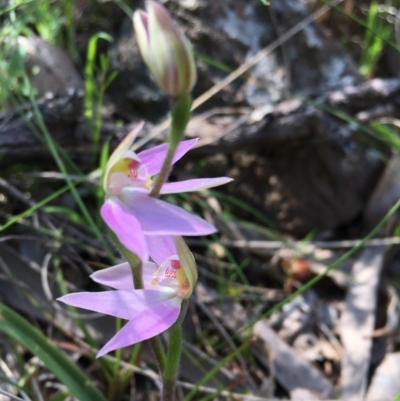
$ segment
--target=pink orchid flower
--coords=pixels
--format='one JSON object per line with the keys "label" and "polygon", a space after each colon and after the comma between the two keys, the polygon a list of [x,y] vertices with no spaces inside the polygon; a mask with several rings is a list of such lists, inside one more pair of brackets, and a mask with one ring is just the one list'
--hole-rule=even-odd
{"label": "pink orchid flower", "polygon": [[[142,122],[131,131],[115,150],[109,159],[106,167],[104,181],[104,188],[107,198],[101,209],[101,215],[103,219],[125,247],[136,254],[144,261],[147,257],[147,250],[144,235],[148,236],[155,235],[190,236],[207,235],[216,231],[214,226],[200,218],[176,206],[149,196],[153,183],[152,177],[160,172],[168,147],[166,143],[141,152],[137,154],[130,149],[137,134],[143,126]],[[205,179],[195,179],[178,182],[166,183],[162,186],[161,194],[169,194],[194,191],[221,185],[229,182],[233,179],[226,177]],[[196,144],[197,139],[180,142],[174,157],[173,164],[177,161]]]}
{"label": "pink orchid flower", "polygon": [[96,292],[84,292],[65,295],[57,300],[69,305],[109,315],[128,320],[127,324],[111,338],[98,353],[97,358],[111,351],[140,342],[155,336],[166,330],[176,322],[180,313],[182,301],[190,297],[197,279],[197,271],[194,259],[181,237],[153,236],[148,238],[148,243],[150,254],[154,262],[143,262],[143,273],[144,289],[134,290],[131,268],[127,262],[96,272],[91,276],[94,281],[111,287],[116,290]]}

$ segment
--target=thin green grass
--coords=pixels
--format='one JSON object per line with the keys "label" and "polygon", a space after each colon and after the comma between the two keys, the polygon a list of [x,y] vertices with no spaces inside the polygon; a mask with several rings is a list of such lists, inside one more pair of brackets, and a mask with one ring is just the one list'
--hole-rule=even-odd
{"label": "thin green grass", "polygon": [[196,385],[182,401],[191,401],[198,391],[200,387],[210,380],[213,379],[220,369],[222,367],[238,355],[247,349],[251,345],[252,341],[251,339],[245,342],[239,347],[224,358],[204,375],[202,379],[200,379]]}
{"label": "thin green grass", "polygon": [[63,401],[69,396],[68,392],[59,392],[53,396],[49,401]]}
{"label": "thin green grass", "polygon": [[125,1],[121,0],[111,0],[116,4],[117,4],[124,13],[130,18],[132,18],[133,14],[133,10],[132,9]]}
{"label": "thin green grass", "polygon": [[84,82],[85,90],[84,109],[84,114],[92,135],[93,143],[93,155],[96,155],[98,150],[102,124],[102,118],[101,109],[103,105],[104,94],[106,90],[117,75],[117,72],[109,72],[111,59],[109,54],[100,54],[99,59],[99,69],[96,64],[97,48],[97,44],[100,39],[112,42],[113,38],[105,32],[99,32],[91,37],[88,44],[85,68],[85,78]]}
{"label": "thin green grass", "polygon": [[[219,369],[215,371],[216,372],[209,376],[210,371],[201,364],[198,357],[194,356],[187,348],[183,347],[182,352],[188,360],[190,360],[196,368],[204,374],[204,378],[207,377],[207,379],[204,379],[204,383],[211,381],[217,386],[223,386],[221,382],[216,378],[215,377],[218,372]],[[198,387],[202,386],[198,384],[196,391],[197,392],[198,391]]]}
{"label": "thin green grass", "polygon": [[77,52],[75,42],[75,28],[73,14],[73,8],[74,2],[71,0],[55,0],[50,2],[46,0],[23,0],[21,1],[11,1],[9,5],[0,11],[0,15],[3,20],[0,29],[0,107],[7,110],[7,100],[10,94],[18,92],[26,96],[30,89],[24,85],[19,69],[14,68],[12,52],[13,53],[17,44],[17,40],[19,36],[31,37],[37,34],[47,42],[63,47],[67,48],[73,58],[77,58]]}
{"label": "thin green grass", "polygon": [[[20,220],[28,217],[52,201],[65,193],[69,190],[69,186],[64,186],[64,187],[56,191],[52,194],[48,196],[23,212],[10,218],[7,222],[0,227],[0,232],[6,229],[19,222]],[[81,180],[84,181],[84,178]]]}
{"label": "thin green grass", "polygon": [[[27,389],[26,386],[21,385],[18,381],[14,380],[2,375],[0,375],[0,383],[4,383],[12,385],[16,389],[24,396],[33,398],[35,395],[31,389]],[[15,353],[18,354],[17,350]]]}
{"label": "thin green grass", "polygon": [[346,252],[333,263],[329,265],[323,273],[319,274],[290,295],[283,301],[279,303],[273,307],[264,314],[256,321],[253,321],[238,331],[241,332],[252,327],[259,319],[265,318],[269,316],[276,311],[280,309],[287,303],[294,299],[296,297],[312,287],[316,284],[323,278],[332,270],[336,268],[341,264],[348,259],[358,251],[363,248],[366,243],[371,239],[376,236],[382,227],[388,222],[391,217],[395,215],[400,208],[400,199],[388,212],[380,222],[375,226],[373,230],[367,235],[355,246],[350,249]]}
{"label": "thin green grass", "polygon": [[[76,324],[82,331],[85,340],[91,347],[95,349],[100,349],[99,345],[92,336],[86,326],[85,322],[79,316],[75,307],[67,306],[67,310],[71,311],[71,316],[73,316]],[[102,359],[98,361],[98,364],[101,369],[103,374],[110,385],[112,384],[115,378],[115,371],[112,366],[110,362]],[[60,290],[62,295],[65,295],[69,293],[62,272],[60,268],[56,268],[56,279]]]}
{"label": "thin green grass", "polygon": [[[138,358],[142,347],[142,343],[133,344],[131,356],[129,359],[128,364],[133,365],[135,364],[135,362]],[[131,372],[127,369],[122,375],[121,381],[122,387],[127,387],[128,383],[131,378]]]}
{"label": "thin green grass", "polygon": [[63,383],[67,386],[68,390],[80,400],[102,401],[106,400],[96,387],[89,381],[87,376],[61,351],[53,344],[36,328],[5,305],[0,304],[0,330],[21,344],[40,359],[58,378]]}
{"label": "thin green grass", "polygon": [[[63,175],[68,187],[74,198],[84,218],[93,231],[94,234],[103,245],[112,258],[113,253],[106,242],[102,233],[96,224],[87,207],[76,189],[75,185],[71,179],[64,163],[57,149],[57,147],[43,120],[42,116],[39,110],[33,91],[30,91],[29,97],[33,110],[33,114],[38,125],[46,141],[49,150],[56,164]],[[28,81],[27,73],[24,73],[24,80]]]}
{"label": "thin green grass", "polygon": [[384,43],[390,46],[398,52],[400,52],[400,48],[398,44],[392,40],[389,40],[382,32],[375,30],[375,27],[368,23],[368,20],[366,21],[343,9],[343,8],[328,0],[318,0],[322,3],[326,5],[345,16],[352,20],[359,25],[363,27],[367,30],[371,32],[372,35],[379,39]]}
{"label": "thin green grass", "polygon": [[80,225],[83,227],[87,224],[80,214],[72,210],[65,207],[59,206],[46,206],[42,208],[43,213],[53,214],[60,214],[66,216],[70,221]]}
{"label": "thin green grass", "polygon": [[264,214],[260,212],[254,207],[250,205],[244,201],[242,201],[235,197],[221,192],[211,190],[210,192],[212,196],[214,196],[218,199],[222,200],[224,202],[230,203],[242,209],[247,212],[258,220],[258,222],[263,224],[267,227],[271,228],[276,229],[276,225],[271,221],[267,218],[266,218]]}
{"label": "thin green grass", "polygon": [[[30,83],[23,64],[24,52],[17,44],[16,37],[21,34],[30,36],[31,32],[25,28],[30,23],[34,22],[37,30],[44,39],[52,43],[61,44],[57,37],[60,31],[60,21],[50,13],[52,5],[46,1],[35,2],[36,10],[41,15],[41,20],[32,19],[28,9],[21,13],[20,7],[10,7],[5,11],[9,13],[11,25],[6,25],[0,32],[1,38],[8,37],[7,46],[1,48],[1,52],[4,57],[0,66],[8,74],[2,74],[0,100],[11,100],[17,110],[21,110],[21,116],[42,143],[47,146],[65,180],[67,185],[20,214],[11,218],[0,227],[0,231],[4,231],[19,221],[31,215],[40,209],[44,213],[62,213],[75,223],[90,227],[106,249],[108,248],[103,236],[76,189],[75,185],[84,183],[87,179],[74,164],[63,150],[59,148],[48,131],[40,112],[36,99],[36,92]],[[100,109],[105,89],[116,74],[108,75],[109,56],[100,58],[101,66],[101,72],[105,73],[101,83],[100,98],[96,92],[95,105],[97,113],[94,117],[94,140],[97,145],[101,126],[101,116]],[[71,192],[80,210],[80,213],[58,206],[45,206],[50,202],[69,191]],[[97,364],[102,367],[103,373],[110,385],[115,382],[115,372],[107,361],[101,361]],[[99,348],[89,333],[84,322],[76,316],[75,321],[85,335],[86,340],[91,346]],[[23,105],[28,98],[33,113],[34,125],[30,120],[26,119]],[[72,17],[72,5],[71,1],[61,2],[65,8],[65,15]],[[68,167],[81,177],[74,181],[69,177]],[[58,286],[66,292],[66,288],[60,275],[58,274]],[[69,394],[60,393],[55,396],[53,400],[64,399]],[[74,35],[72,23],[68,35],[71,40]],[[93,393],[90,399],[100,400],[100,395]],[[69,49],[72,55],[75,49],[73,44]],[[47,233],[60,238],[59,233]],[[51,367],[51,360],[47,360],[48,366]],[[25,341],[24,344],[29,348],[29,342]],[[26,5],[34,2],[25,2],[22,6]],[[83,395],[80,399],[89,399]],[[109,249],[111,260],[113,255]],[[40,350],[36,350],[40,358]],[[69,387],[73,389],[73,381]],[[53,258],[55,264],[58,258]],[[19,14],[15,12],[18,8]],[[44,353],[42,357],[46,360]],[[12,331],[9,335],[14,335]]]}
{"label": "thin green grass", "polygon": [[[294,95],[292,96],[298,98],[301,100],[338,118],[358,128],[363,133],[389,146],[393,152],[393,150],[400,154],[400,140],[397,134],[388,128],[387,124],[383,124],[377,121],[370,122],[370,125],[362,123],[352,116],[343,111],[326,105],[315,101],[300,95]],[[371,142],[370,146],[375,148],[381,160],[385,162],[387,161],[387,156]]]}
{"label": "thin green grass", "polygon": [[[48,148],[56,164],[63,175],[67,184],[69,190],[72,194],[84,219],[100,242],[102,242],[104,247],[112,258],[113,253],[109,247],[95,221],[89,212],[86,206],[75,187],[75,186],[70,177],[63,159],[68,159],[68,164],[73,166],[73,163],[64,152],[60,150],[47,129],[39,109],[36,98],[34,89],[31,85],[23,64],[24,54],[23,50],[18,45],[17,48],[13,55],[14,59],[15,69],[18,70],[21,75],[22,82],[26,92],[24,95],[27,96],[30,102],[36,127],[29,121],[29,124],[38,137]],[[96,116],[96,123],[95,127],[101,127],[101,118]],[[103,65],[107,65],[107,61],[103,61]],[[15,94],[17,98],[20,98],[19,94]],[[20,105],[23,100],[20,99]],[[110,82],[109,78],[106,83]],[[96,48],[93,44],[92,47]]]}
{"label": "thin green grass", "polygon": [[[379,9],[379,3],[377,0],[373,0],[370,5],[367,23],[367,27],[365,34],[363,50],[360,59],[360,72],[367,77],[371,77],[375,70],[378,61],[382,54],[385,44],[393,34],[393,25],[389,24],[385,19],[380,16]],[[379,33],[379,36],[374,33]]]}

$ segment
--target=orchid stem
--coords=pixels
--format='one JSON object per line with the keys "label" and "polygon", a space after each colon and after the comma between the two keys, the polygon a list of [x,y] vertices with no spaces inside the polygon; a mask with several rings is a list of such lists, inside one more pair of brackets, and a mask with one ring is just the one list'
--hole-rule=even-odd
{"label": "orchid stem", "polygon": [[[149,340],[162,372],[163,384],[161,401],[174,401],[175,397],[175,389],[176,379],[179,367],[182,345],[182,322],[187,310],[187,300],[182,303],[180,316],[169,332],[170,343],[169,344],[167,356],[165,354],[161,342],[160,337],[156,336]],[[162,165],[160,172],[157,177],[150,193],[151,197],[158,198],[163,185],[168,178],[175,153],[184,135],[186,127],[190,119],[191,111],[192,99],[189,94],[184,94],[173,99],[171,110],[171,125],[169,135],[169,143],[168,150]]]}
{"label": "orchid stem", "polygon": [[163,371],[163,385],[161,401],[175,401],[175,387],[179,366],[182,347],[182,323],[186,315],[188,304],[188,300],[183,300],[180,314],[176,322],[169,331],[169,339],[170,339],[166,361],[165,368]]}
{"label": "orchid stem", "polygon": [[161,401],[174,401],[175,399],[175,379],[164,379],[162,391],[162,394]]}
{"label": "orchid stem", "polygon": [[172,146],[172,144],[170,143],[167,154],[165,158],[160,172],[156,179],[154,185],[150,194],[151,197],[158,198],[160,194],[161,189],[164,183],[168,177],[173,159],[177,146]]}
{"label": "orchid stem", "polygon": [[130,265],[131,267],[134,284],[134,286],[136,290],[144,288],[142,268],[142,264],[140,262],[140,264],[134,267],[135,266]]}
{"label": "orchid stem", "polygon": [[175,397],[175,387],[177,374],[179,366],[181,352],[182,346],[182,325],[178,322],[176,322],[169,331],[170,342],[168,347],[167,362],[165,368],[163,372],[163,385],[161,401],[174,401]]}
{"label": "orchid stem", "polygon": [[166,361],[166,357],[163,345],[162,344],[159,336],[154,337],[148,340],[151,346],[153,353],[154,353],[158,363],[161,372],[165,369]]}
{"label": "orchid stem", "polygon": [[150,197],[158,198],[160,194],[162,186],[168,177],[175,152],[181,140],[183,139],[186,127],[190,119],[191,111],[192,99],[190,94],[184,94],[172,99],[171,116],[171,123],[169,135],[169,145],[167,154],[165,158],[160,172],[157,177],[151,192],[150,193]]}

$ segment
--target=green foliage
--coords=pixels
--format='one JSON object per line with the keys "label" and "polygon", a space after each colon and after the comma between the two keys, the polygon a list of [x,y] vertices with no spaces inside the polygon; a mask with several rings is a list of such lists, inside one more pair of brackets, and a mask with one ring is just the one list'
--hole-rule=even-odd
{"label": "green foliage", "polygon": [[70,395],[66,392],[60,392],[58,393],[52,397],[49,401],[63,401]]}
{"label": "green foliage", "polygon": [[8,221],[0,227],[0,232],[8,228],[17,223],[21,220],[25,218],[30,216],[45,205],[65,193],[69,190],[69,186],[64,186],[64,187],[53,193],[49,196],[38,202],[33,206],[27,209],[23,212],[17,215],[10,217]]}
{"label": "green foliage", "polygon": [[[350,12],[346,11],[346,10],[336,3],[329,0],[318,0],[322,3],[330,7],[334,10],[345,16],[353,21],[357,24],[363,27],[367,30],[371,31],[372,35],[373,35],[382,40],[388,45],[397,51],[400,51],[399,45],[394,41],[384,36],[382,36],[382,32],[376,31],[374,26],[371,26],[361,18],[358,17]],[[375,17],[371,20],[374,21]],[[371,24],[372,25],[372,21]]]}
{"label": "green foliage", "polygon": [[184,399],[183,401],[191,401],[198,391],[199,387],[203,385],[210,380],[217,374],[221,367],[225,365],[234,358],[244,351],[250,346],[252,341],[248,340],[235,350],[226,357],[224,358],[204,375],[202,379],[200,379],[196,385],[189,393]]}
{"label": "green foliage", "polygon": [[[67,306],[67,310],[69,311],[71,315],[74,319],[75,324],[81,329],[85,340],[89,345],[95,349],[99,349],[100,348],[98,344],[91,335],[86,325],[84,320],[80,318],[75,307]],[[112,368],[112,364],[107,360],[103,358],[99,361],[99,365],[105,378],[107,379],[108,383],[112,385],[115,381],[116,373]],[[61,269],[57,269],[56,278],[59,288],[62,294],[65,295],[69,293],[67,286],[62,273]]]}
{"label": "green foliage", "polygon": [[376,137],[380,140],[388,145],[391,149],[397,153],[400,153],[400,139],[398,135],[386,124],[380,123],[381,122],[377,122],[372,124],[374,135]]}
{"label": "green foliage", "polygon": [[369,13],[367,21],[367,28],[365,34],[363,49],[360,60],[360,72],[367,77],[371,77],[384,48],[386,42],[392,35],[393,29],[393,25],[388,23],[388,21],[379,14],[379,2],[375,0],[370,4]]}
{"label": "green foliage", "polygon": [[[33,114],[41,132],[44,137],[49,150],[57,166],[62,173],[69,188],[79,208],[79,209],[87,223],[92,229],[94,234],[104,245],[111,257],[112,253],[109,249],[108,245],[105,241],[103,235],[95,222],[86,205],[79,194],[74,183],[71,179],[68,171],[55,142],[48,130],[44,122],[38,107],[36,99],[32,90],[29,94],[30,101],[33,108]],[[29,82],[28,78],[24,72],[24,78],[26,82]]]}
{"label": "green foliage", "polygon": [[1,31],[0,32],[0,109],[6,109],[10,101],[10,97],[12,93],[17,93],[23,96],[27,96],[29,91],[29,86],[27,86],[23,79],[21,69],[21,63],[25,56],[25,49],[17,44],[17,38],[12,31],[8,35]]}
{"label": "green foliage", "polygon": [[366,243],[371,239],[375,237],[380,230],[389,220],[393,216],[400,210],[400,200],[395,203],[395,204],[382,219],[364,238],[360,240],[358,244],[354,246],[337,259],[337,260],[327,267],[324,272],[317,275],[282,301],[277,304],[260,317],[259,317],[240,330],[243,331],[254,325],[259,320],[271,316],[276,311],[282,308],[287,303],[299,295],[305,292],[306,290],[311,288],[330,272],[348,259],[359,250],[363,248]]}
{"label": "green foliage", "polygon": [[0,330],[23,346],[39,358],[46,366],[62,383],[66,385],[70,392],[81,401],[107,401],[97,389],[88,377],[58,348],[47,339],[43,334],[15,312],[3,304],[0,304]]}
{"label": "green foliage", "polygon": [[10,0],[8,7],[1,11],[2,24],[0,28],[0,108],[6,109],[8,105],[9,96],[16,93],[26,96],[29,89],[21,76],[21,71],[18,64],[24,51],[18,43],[18,37],[23,36],[27,37],[31,36],[38,35],[46,41],[50,43],[65,47],[69,50],[70,54],[75,58],[77,55],[75,43],[75,30],[73,18],[73,0],[56,0],[52,1],[44,0]]}
{"label": "green foliage", "polygon": [[96,63],[97,47],[98,40],[101,39],[112,42],[113,38],[109,35],[103,32],[99,32],[90,38],[87,50],[87,55],[85,67],[85,98],[84,105],[85,109],[84,114],[91,131],[94,145],[94,149],[93,153],[96,154],[98,148],[102,124],[101,109],[103,102],[104,93],[116,76],[117,72],[109,72],[110,62],[110,54],[100,54],[99,59],[99,67]]}

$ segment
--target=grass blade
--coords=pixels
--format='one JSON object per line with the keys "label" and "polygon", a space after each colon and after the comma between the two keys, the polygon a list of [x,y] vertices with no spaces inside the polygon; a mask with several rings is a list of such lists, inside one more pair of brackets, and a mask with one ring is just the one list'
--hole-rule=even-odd
{"label": "grass blade", "polygon": [[213,378],[218,372],[221,367],[222,367],[243,351],[252,344],[252,339],[248,340],[226,357],[217,364],[201,379],[196,384],[196,385],[189,393],[184,399],[183,401],[191,401],[198,391],[200,387]]}
{"label": "grass blade", "polygon": [[88,377],[61,351],[54,345],[38,330],[27,321],[15,312],[3,304],[0,304],[0,330],[22,345],[40,359],[45,365],[62,383],[66,385],[70,392],[81,401],[106,401],[106,399],[90,381]]}

